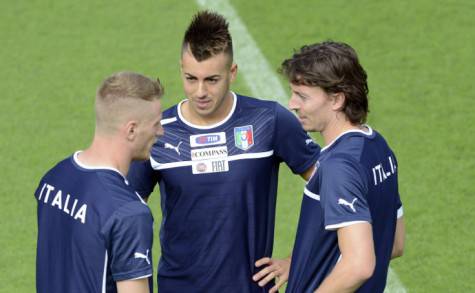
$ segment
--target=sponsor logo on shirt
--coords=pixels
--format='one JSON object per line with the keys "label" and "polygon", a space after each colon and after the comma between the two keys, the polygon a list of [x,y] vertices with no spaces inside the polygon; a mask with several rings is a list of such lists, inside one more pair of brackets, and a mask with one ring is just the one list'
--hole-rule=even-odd
{"label": "sponsor logo on shirt", "polygon": [[190,138],[190,146],[193,147],[208,146],[221,144],[225,144],[226,142],[226,137],[225,132],[219,132],[217,133],[212,133],[195,135],[191,135]]}
{"label": "sponsor logo on shirt", "polygon": [[354,203],[356,202],[357,198],[356,199],[355,197],[351,203],[342,198],[339,198],[338,200],[338,204],[340,205],[347,206],[355,213],[356,213],[356,209],[354,207]]}
{"label": "sponsor logo on shirt", "polygon": [[145,259],[145,260],[149,265],[151,264],[148,256],[149,252],[149,249],[147,249],[145,254],[139,252],[135,252],[134,254],[134,258],[139,259]]}
{"label": "sponsor logo on shirt", "polygon": [[179,155],[180,155],[180,151],[179,148],[182,143],[182,141],[181,141],[175,146],[170,143],[165,143],[164,146],[165,149],[169,149],[173,150]]}
{"label": "sponsor logo on shirt", "polygon": [[212,160],[192,161],[192,173],[195,174],[203,174],[210,173],[225,172],[229,171],[229,163],[227,159],[216,159]]}
{"label": "sponsor logo on shirt", "polygon": [[254,145],[253,130],[253,129],[252,125],[248,125],[246,126],[236,127],[234,128],[234,132],[235,146],[240,149],[244,150],[248,150],[250,148]]}
{"label": "sponsor logo on shirt", "polygon": [[228,154],[227,146],[221,146],[217,147],[206,148],[196,149],[192,149],[191,152],[191,159],[192,161],[203,160],[221,158],[225,158],[229,155]]}

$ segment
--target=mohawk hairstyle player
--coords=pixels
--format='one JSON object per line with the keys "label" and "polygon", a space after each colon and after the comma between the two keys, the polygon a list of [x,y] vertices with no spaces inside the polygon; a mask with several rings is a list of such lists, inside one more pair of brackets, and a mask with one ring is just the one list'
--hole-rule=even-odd
{"label": "mohawk hairstyle player", "polygon": [[224,53],[229,56],[232,64],[233,56],[232,38],[228,30],[228,23],[221,15],[208,11],[203,11],[193,17],[192,21],[185,34],[182,46],[182,53],[188,49],[190,49],[196,60],[200,62],[220,53]]}
{"label": "mohawk hairstyle player", "polygon": [[[313,143],[305,143],[311,140],[299,124],[294,115],[277,103],[244,96],[230,91],[230,87],[237,74],[237,66],[233,61],[233,48],[227,20],[215,12],[201,11],[194,16],[184,36],[181,54],[181,73],[186,99],[165,111],[162,123],[166,134],[153,145],[150,160],[132,166],[128,180],[143,197],[149,197],[157,183],[160,187],[162,214],[161,239],[162,252],[158,272],[158,292],[265,292],[274,291],[287,280],[289,265],[287,260],[271,259],[274,227],[277,183],[280,162],[285,162],[293,172],[308,179],[318,155],[319,147]],[[275,278],[279,278],[277,284],[273,285]]]}
{"label": "mohawk hairstyle player", "polygon": [[163,89],[158,81],[154,81],[140,74],[129,72],[119,72],[105,79],[97,92],[95,104],[96,116],[96,126],[94,138],[90,146],[85,151],[79,151],[57,164],[42,179],[35,193],[38,205],[37,273],[36,278],[37,292],[58,293],[70,292],[145,293],[152,292],[152,261],[153,218],[147,205],[128,184],[125,178],[132,160],[142,160],[149,157],[150,149],[158,136],[164,134],[160,122],[161,117],[160,98],[163,94]]}
{"label": "mohawk hairstyle player", "polygon": [[321,132],[325,145],[320,152],[316,171],[305,187],[297,233],[292,258],[292,262],[287,292],[384,292],[390,259],[402,255],[404,244],[404,227],[402,205],[398,190],[398,174],[396,157],[383,137],[369,126],[364,124],[368,111],[368,95],[367,75],[360,63],[355,50],[345,43],[328,41],[304,47],[282,63],[282,71],[289,81],[292,93],[288,106],[297,113],[304,130]]}

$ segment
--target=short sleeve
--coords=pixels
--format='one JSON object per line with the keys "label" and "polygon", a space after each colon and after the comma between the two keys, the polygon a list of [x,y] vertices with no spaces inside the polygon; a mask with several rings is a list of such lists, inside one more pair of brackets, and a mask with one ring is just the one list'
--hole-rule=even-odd
{"label": "short sleeve", "polygon": [[128,204],[122,207],[114,213],[104,227],[103,232],[108,240],[108,251],[110,268],[113,279],[117,281],[145,278],[151,276],[153,271],[152,260],[153,228],[153,218],[148,207],[140,202],[136,201]]}
{"label": "short sleeve", "polygon": [[153,192],[154,188],[157,183],[159,179],[159,175],[157,171],[152,168],[150,160],[146,160],[142,161],[134,161],[131,165],[128,172],[127,179],[134,190],[138,192],[141,197],[145,198],[149,196]]}
{"label": "short sleeve", "polygon": [[296,117],[288,110],[276,102],[276,119],[274,143],[274,153],[280,160],[284,161],[295,174],[300,174],[304,172],[314,164],[318,158],[320,150],[320,148],[313,140],[303,129]]}
{"label": "short sleeve", "polygon": [[[402,217],[404,213],[403,210],[403,205],[400,196],[399,192],[399,188],[398,188],[399,184],[396,185],[398,189],[397,191],[396,205],[397,211],[397,219],[401,218]],[[392,156],[395,162],[395,166],[397,169],[398,163],[396,157],[394,153],[392,153]]]}
{"label": "short sleeve", "polygon": [[355,161],[349,158],[330,158],[321,163],[318,170],[320,175],[321,185],[320,194],[324,215],[325,229],[332,230],[362,222],[367,222],[371,223],[371,216],[366,197],[368,186],[363,177],[365,173],[362,167]]}

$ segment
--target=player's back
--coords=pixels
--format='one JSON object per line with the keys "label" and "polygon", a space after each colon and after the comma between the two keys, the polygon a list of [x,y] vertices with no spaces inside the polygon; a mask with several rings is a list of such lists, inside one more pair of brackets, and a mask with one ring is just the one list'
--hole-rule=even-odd
{"label": "player's back", "polygon": [[338,137],[334,142],[322,149],[315,173],[305,187],[296,239],[292,256],[292,266],[290,272],[287,292],[313,292],[331,272],[341,256],[338,244],[337,229],[361,221],[370,222],[372,226],[376,260],[376,267],[373,275],[357,292],[383,292],[394,238],[396,219],[396,211],[401,206],[397,186],[397,169],[395,156],[381,135],[369,128],[367,131],[354,130],[346,132]]}
{"label": "player's back", "polygon": [[37,258],[37,292],[57,293],[62,292],[116,292],[115,283],[112,279],[109,263],[111,258],[116,257],[110,254],[113,250],[109,232],[114,218],[125,207],[129,209],[142,209],[140,200],[127,185],[121,174],[116,170],[104,168],[92,169],[83,168],[74,157],[69,157],[59,163],[44,176],[35,192],[35,196],[38,201],[38,235]]}
{"label": "player's back", "polygon": [[373,236],[376,259],[376,266],[373,275],[359,290],[359,292],[383,292],[386,283],[388,268],[394,241],[397,217],[397,212],[402,210],[398,187],[398,181],[397,162],[394,154],[383,137],[375,131],[373,139],[366,139],[360,160],[365,169],[368,184],[367,201],[371,212]]}
{"label": "player's back", "polygon": [[398,191],[397,168],[397,162],[394,154],[383,137],[377,132],[373,130],[371,135],[360,135],[357,133],[347,136],[345,144],[341,144],[341,150],[337,145],[333,156],[349,156],[358,161],[364,173],[367,188],[366,199],[370,211],[374,245],[376,258],[376,266],[373,275],[357,292],[383,292],[385,286],[387,275],[394,239],[397,216],[397,212],[401,205]]}

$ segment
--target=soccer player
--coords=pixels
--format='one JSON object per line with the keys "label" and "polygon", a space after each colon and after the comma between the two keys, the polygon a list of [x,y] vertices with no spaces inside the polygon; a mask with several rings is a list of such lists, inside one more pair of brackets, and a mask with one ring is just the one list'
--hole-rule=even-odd
{"label": "soccer player", "polygon": [[98,89],[95,102],[96,122],[95,136],[90,147],[83,151],[79,151],[60,162],[48,172],[41,180],[35,194],[38,204],[38,227],[36,283],[38,292],[56,293],[73,292],[122,292],[139,293],[152,292],[152,261],[153,218],[147,205],[127,182],[126,177],[131,161],[146,159],[157,136],[162,135],[160,100],[164,90],[159,82],[138,74],[129,72],[121,72],[108,77]]}
{"label": "soccer player", "polygon": [[[203,10],[195,15],[184,36],[181,55],[181,72],[186,99],[164,112],[162,122],[166,134],[153,145],[151,159],[133,166],[129,174],[130,182],[142,196],[147,197],[158,182],[160,188],[162,213],[163,217],[160,236],[162,253],[158,269],[158,292],[267,292],[272,286],[271,278],[288,279],[288,261],[272,259],[277,181],[280,162],[285,162],[293,172],[308,178],[313,170],[319,149],[302,128],[293,114],[276,102],[266,101],[240,95],[230,91],[230,85],[237,75],[237,66],[233,61],[233,50],[227,22],[221,15]],[[266,270],[259,281],[262,288],[252,278],[263,266]]]}
{"label": "soccer player", "polygon": [[396,157],[382,136],[365,123],[368,110],[368,90],[366,73],[360,64],[354,50],[347,44],[329,41],[302,47],[293,57],[283,62],[281,70],[289,80],[292,93],[288,106],[296,112],[304,130],[321,132],[324,142],[316,167],[316,171],[305,187],[296,239],[293,251],[287,292],[369,292],[384,292],[390,258],[402,255],[404,240],[403,212],[398,190],[398,169]]}

